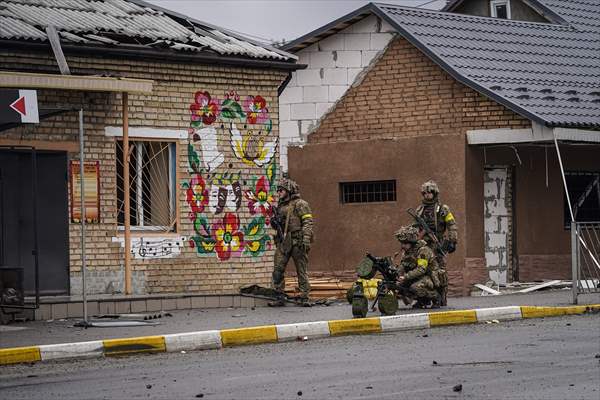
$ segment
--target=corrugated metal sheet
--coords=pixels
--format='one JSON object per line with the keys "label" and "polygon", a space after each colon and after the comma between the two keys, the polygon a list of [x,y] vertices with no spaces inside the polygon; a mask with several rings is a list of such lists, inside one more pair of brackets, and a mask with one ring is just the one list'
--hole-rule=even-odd
{"label": "corrugated metal sheet", "polygon": [[[124,0],[3,0],[0,4],[0,39],[21,40],[47,40],[45,30],[46,26],[54,26],[64,39],[72,43],[82,42],[100,44],[129,44],[164,45],[165,41],[169,41],[171,49],[185,51],[211,51],[219,54],[281,60],[292,60],[296,57],[283,51],[269,49],[215,29],[212,26],[197,24],[198,31],[194,31],[194,26],[183,26],[174,17],[160,11]],[[205,36],[197,32],[206,32]]]}

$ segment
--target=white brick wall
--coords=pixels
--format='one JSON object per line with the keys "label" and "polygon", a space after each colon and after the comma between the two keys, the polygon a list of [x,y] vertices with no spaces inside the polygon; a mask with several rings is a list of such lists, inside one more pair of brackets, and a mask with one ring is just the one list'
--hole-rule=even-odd
{"label": "white brick wall", "polygon": [[388,44],[395,34],[395,30],[388,24],[371,15],[340,32],[311,45],[297,53],[300,64],[307,64],[308,68],[291,73],[292,78],[280,97],[281,164],[283,170],[287,171],[287,146],[291,143],[304,143],[303,135],[308,134],[318,126],[320,118],[327,113],[346,92],[358,76]]}

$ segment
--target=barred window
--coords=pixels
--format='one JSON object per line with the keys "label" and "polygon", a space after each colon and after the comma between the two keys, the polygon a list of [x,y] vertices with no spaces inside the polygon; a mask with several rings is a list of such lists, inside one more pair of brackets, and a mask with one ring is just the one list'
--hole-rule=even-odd
{"label": "barred window", "polygon": [[[577,222],[596,222],[600,221],[600,172],[566,171],[565,174],[569,195],[574,216]],[[570,228],[570,214],[567,200],[565,195],[564,200],[564,222],[565,228]]]}
{"label": "barred window", "polygon": [[387,202],[396,201],[396,180],[384,180],[381,181],[343,182],[339,184],[340,192],[340,202],[343,204],[358,203]]}

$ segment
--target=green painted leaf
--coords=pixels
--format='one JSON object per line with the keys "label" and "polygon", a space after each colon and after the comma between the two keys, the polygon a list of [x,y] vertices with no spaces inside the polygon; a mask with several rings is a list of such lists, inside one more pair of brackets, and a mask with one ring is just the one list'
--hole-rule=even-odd
{"label": "green painted leaf", "polygon": [[272,130],[272,121],[270,118],[268,122],[267,121],[267,125],[266,129],[269,134]]}
{"label": "green painted leaf", "polygon": [[197,252],[201,255],[205,255],[214,253],[214,249],[216,244],[215,240],[211,238],[207,238],[199,236],[193,236],[191,239],[194,241]]}
{"label": "green painted leaf", "polygon": [[271,194],[275,192],[276,192],[276,187],[275,183],[277,175],[277,165],[275,161],[275,157],[273,157],[273,160],[267,165],[266,170],[266,175],[270,185],[270,190]]}
{"label": "green painted leaf", "polygon": [[246,238],[251,240],[257,237],[264,235],[265,217],[261,215],[254,218],[244,229],[244,234]]}
{"label": "green painted leaf", "polygon": [[200,158],[198,154],[195,150],[193,145],[190,143],[188,143],[188,161],[190,169],[195,172],[201,172],[201,162]]}
{"label": "green painted leaf", "polygon": [[266,248],[267,244],[270,239],[269,235],[265,235],[260,238],[255,240],[246,241],[244,250],[244,254],[253,256],[257,257],[263,254]]}
{"label": "green painted leaf", "polygon": [[207,238],[211,238],[210,226],[207,219],[204,215],[198,213],[194,222],[194,228],[197,233],[203,237]]}

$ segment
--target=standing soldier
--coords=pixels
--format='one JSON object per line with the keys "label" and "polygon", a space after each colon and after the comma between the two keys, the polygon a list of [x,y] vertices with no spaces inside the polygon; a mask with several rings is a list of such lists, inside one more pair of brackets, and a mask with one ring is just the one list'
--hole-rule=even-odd
{"label": "standing soldier", "polygon": [[299,187],[292,179],[283,179],[277,187],[278,197],[278,204],[272,222],[273,228],[277,229],[278,233],[275,239],[276,248],[272,278],[273,288],[279,293],[277,301],[269,303],[269,306],[277,307],[284,306],[284,274],[289,258],[293,258],[296,268],[301,295],[300,300],[302,305],[309,306],[309,298],[310,286],[307,273],[308,265],[308,255],[313,238],[313,217],[308,203],[300,198]]}
{"label": "standing soldier", "polygon": [[438,264],[434,253],[424,240],[419,240],[419,232],[418,228],[411,226],[404,226],[394,234],[401,245],[402,249],[404,253],[400,263],[404,270],[404,274],[399,278],[399,282],[406,290],[409,297],[413,297],[417,300],[413,307],[416,308],[425,308],[431,301],[431,308],[439,308],[441,304],[441,295],[436,289],[435,281],[438,279]]}
{"label": "standing soldier", "polygon": [[[423,237],[429,247],[435,249],[435,253],[440,270],[439,276],[440,284],[439,290],[442,297],[442,301],[441,305],[447,305],[447,297],[448,281],[446,267],[445,253],[452,253],[456,250],[458,235],[456,222],[453,215],[448,206],[440,202],[439,197],[439,188],[435,181],[430,180],[421,185],[422,203],[416,208],[416,214],[424,220],[429,228],[436,236],[434,239],[427,234]],[[441,244],[441,252],[438,246],[432,246],[436,240]]]}

